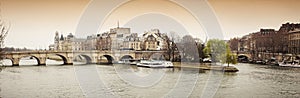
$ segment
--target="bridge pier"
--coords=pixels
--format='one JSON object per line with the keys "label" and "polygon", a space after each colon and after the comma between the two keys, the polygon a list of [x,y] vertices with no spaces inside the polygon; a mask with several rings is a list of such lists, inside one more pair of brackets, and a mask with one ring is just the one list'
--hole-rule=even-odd
{"label": "bridge pier", "polygon": [[44,65],[45,67],[46,63],[46,58],[45,57],[43,58],[39,58],[38,62],[39,60],[38,65]]}
{"label": "bridge pier", "polygon": [[19,59],[17,58],[13,58],[12,61],[12,66],[19,66]]}
{"label": "bridge pier", "polygon": [[71,57],[67,57],[65,60],[63,65],[73,65],[73,58]]}

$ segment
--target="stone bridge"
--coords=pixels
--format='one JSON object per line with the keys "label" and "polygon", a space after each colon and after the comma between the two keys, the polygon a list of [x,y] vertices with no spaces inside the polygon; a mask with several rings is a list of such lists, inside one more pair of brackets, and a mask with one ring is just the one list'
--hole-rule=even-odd
{"label": "stone bridge", "polygon": [[240,52],[233,51],[233,54],[237,55],[239,59],[240,58],[246,57],[247,59],[251,59],[252,57],[252,55],[248,52],[238,51]]}
{"label": "stone bridge", "polygon": [[107,63],[111,63],[116,62],[125,58],[136,59],[148,59],[153,58],[162,57],[166,58],[167,56],[165,52],[163,51],[135,51],[131,50],[105,51],[91,50],[93,51],[53,51],[49,50],[51,51],[25,51],[11,52],[7,52],[0,54],[5,58],[3,59],[8,59],[12,61],[12,65],[15,66],[19,66],[19,63],[22,58],[27,57],[35,58],[37,61],[38,65],[46,65],[46,59],[48,59],[52,54],[52,56],[55,55],[61,58],[63,62],[64,65],[72,65],[73,63],[74,58],[78,56],[84,57],[86,61],[86,63],[90,64],[95,63],[100,63],[103,58],[106,58],[107,62]]}

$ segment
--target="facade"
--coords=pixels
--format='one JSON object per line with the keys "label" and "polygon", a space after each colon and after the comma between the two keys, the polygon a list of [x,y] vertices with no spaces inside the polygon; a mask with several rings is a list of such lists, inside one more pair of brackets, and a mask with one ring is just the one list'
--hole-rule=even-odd
{"label": "facade", "polygon": [[144,38],[144,49],[147,50],[158,50],[158,47],[159,43],[156,38],[152,35],[150,35]]}
{"label": "facade", "polygon": [[109,35],[109,33],[105,32],[107,33],[99,34],[97,36],[97,40],[96,49],[99,50],[111,50],[111,47],[112,41]]}
{"label": "facade", "polygon": [[123,50],[141,50],[142,47],[141,46],[142,42],[140,38],[139,38],[137,33],[132,33],[132,34],[126,37],[124,41],[124,42],[123,46],[124,44]]}
{"label": "facade", "polygon": [[63,51],[73,51],[73,50],[77,51],[86,50],[85,46],[86,42],[86,40],[84,39],[79,38],[75,38],[75,36],[71,33],[65,37],[62,35],[60,37],[58,32],[56,32],[55,35],[54,40],[54,44],[50,45],[49,48],[50,50]]}
{"label": "facade", "polygon": [[95,48],[99,50],[119,50],[124,48],[125,46],[124,47],[124,42],[125,38],[131,34],[130,29],[131,28],[124,28],[116,27],[118,28],[114,28],[110,29],[110,31],[100,34],[97,35],[96,42],[95,41],[96,45]]}
{"label": "facade", "polygon": [[296,55],[300,54],[300,29],[296,29],[294,30],[289,32],[288,35],[288,41],[289,39],[288,43],[289,41],[288,46],[288,52],[292,54],[296,54]]}
{"label": "facade", "polygon": [[123,41],[125,40],[126,36],[129,36],[131,32],[130,33],[130,28],[122,28],[119,27],[111,29],[110,28],[109,35],[112,41],[111,45],[111,49],[114,50],[119,50],[124,48]]}
{"label": "facade", "polygon": [[73,50],[73,46],[72,46],[74,38],[74,37],[71,33],[66,37],[65,38],[62,34],[59,38],[59,33],[57,32],[55,33],[54,44],[52,45],[50,45],[50,49],[55,50],[64,50],[68,51]]}
{"label": "facade", "polygon": [[[261,59],[271,57],[275,54],[281,53],[282,54],[299,54],[299,49],[300,45],[299,44],[298,40],[299,41],[300,34],[299,36],[300,25],[298,22],[297,24],[291,23],[285,23],[287,24],[282,24],[282,26],[278,29],[280,30],[270,29],[261,29],[260,31],[252,33],[241,38],[237,38],[233,39],[230,40],[231,43],[229,43],[231,47],[234,46],[232,50],[240,52],[243,51],[248,53],[252,55],[253,59]],[[271,54],[268,56],[263,56],[266,54]],[[239,44],[237,45],[234,44]]]}
{"label": "facade", "polygon": [[282,25],[278,31],[279,35],[278,37],[277,35],[277,39],[278,39],[281,41],[277,44],[281,44],[277,47],[280,48],[280,52],[279,50],[280,53],[285,53],[283,54],[288,53],[290,54],[288,47],[289,41],[288,43],[289,37],[289,32],[294,30],[295,29],[300,28],[300,24],[298,22],[297,24],[291,23],[285,23],[287,24],[282,24]]}
{"label": "facade", "polygon": [[132,33],[130,32],[130,28],[122,28],[118,27],[116,28],[110,29],[110,31],[100,34],[88,36],[85,40],[85,38],[77,38],[73,35],[71,33],[65,37],[62,34],[60,37],[58,32],[55,33],[54,42],[54,44],[50,45],[49,48],[50,50],[69,51],[75,51],[96,50],[167,50],[168,48],[169,37],[165,34],[160,33],[158,29],[153,29],[149,31],[144,33],[142,37],[139,37],[137,33]]}
{"label": "facade", "polygon": [[144,45],[143,49],[146,50],[166,50],[168,46],[168,40],[169,42],[167,35],[160,33],[161,32],[157,29],[153,29],[149,31],[144,33],[143,36],[143,45],[144,43],[143,47]]}
{"label": "facade", "polygon": [[85,50],[85,46],[84,45],[86,40],[82,38],[82,39],[77,38],[73,40],[73,50],[76,51],[81,51]]}
{"label": "facade", "polygon": [[[96,44],[97,46],[97,39],[98,39],[96,35],[90,35],[92,36],[87,36],[87,39],[85,39],[84,46],[85,50],[96,50],[97,49]],[[74,42],[76,42],[75,40]]]}
{"label": "facade", "polygon": [[253,39],[255,43],[256,41],[255,46],[256,46],[255,48],[256,50],[254,51],[263,52],[275,52],[274,48],[277,46],[275,44],[277,43],[274,43],[276,39],[275,39],[277,31],[276,33],[275,29],[261,29],[260,32],[257,32],[253,34],[253,38],[252,41]]}

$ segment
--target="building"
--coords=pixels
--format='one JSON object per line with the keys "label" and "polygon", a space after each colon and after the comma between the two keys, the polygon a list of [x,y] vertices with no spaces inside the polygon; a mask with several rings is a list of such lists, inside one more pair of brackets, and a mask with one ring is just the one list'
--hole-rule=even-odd
{"label": "building", "polygon": [[142,42],[140,38],[137,33],[132,33],[131,35],[127,36],[126,37],[124,41],[124,42],[123,46],[124,44],[123,50],[142,50],[142,46],[141,48],[142,44]]}
{"label": "building", "polygon": [[63,51],[73,51],[73,50],[77,51],[86,50],[85,46],[86,42],[86,40],[84,39],[79,38],[75,38],[75,37],[72,33],[68,33],[70,34],[66,36],[68,37],[64,37],[61,33],[61,35],[60,37],[58,32],[56,32],[55,35],[54,40],[54,44],[51,44],[49,47],[50,50]]}
{"label": "building", "polygon": [[[97,39],[98,39],[96,35],[90,35],[92,36],[87,36],[87,39],[85,39],[84,46],[85,50],[96,50],[97,48]],[[76,42],[75,40],[74,42]]]}
{"label": "building", "polygon": [[114,28],[110,29],[110,31],[95,35],[87,36],[87,38],[77,38],[71,33],[65,37],[62,34],[60,37],[58,32],[55,33],[54,44],[50,45],[49,48],[51,50],[55,50],[70,51],[68,50],[76,51],[97,50],[167,50],[170,41],[167,35],[162,33],[157,29],[153,29],[144,33],[142,37],[139,37],[137,33],[132,33],[130,32],[130,28],[124,28],[116,27],[118,28]]}
{"label": "building", "polygon": [[233,51],[235,51],[247,53],[251,54],[252,59],[268,59],[275,56],[282,57],[279,55],[286,54],[299,54],[299,46],[300,48],[299,41],[299,35],[300,25],[299,23],[293,24],[295,23],[284,23],[286,24],[282,24],[279,30],[271,29],[261,29],[261,30],[257,32],[251,33],[248,35],[243,36],[242,38],[238,38],[232,39],[228,42],[231,42],[229,43]]}
{"label": "building", "polygon": [[153,29],[149,31],[144,33],[143,36],[143,47],[144,45],[143,49],[146,50],[166,50],[168,46],[168,40],[169,42],[167,35],[165,34],[159,33],[161,32],[157,29]]}
{"label": "building", "polygon": [[278,40],[276,39],[277,31],[274,30],[276,29],[261,29],[260,31],[255,33],[251,36],[253,36],[252,40],[255,42],[255,48],[253,49],[257,49],[254,51],[263,52],[275,52],[276,45],[275,40]]}
{"label": "building", "polygon": [[289,50],[288,47],[288,43],[290,42],[286,42],[289,40],[289,32],[294,31],[296,29],[300,29],[300,25],[298,22],[297,24],[291,23],[285,23],[287,24],[282,24],[282,25],[278,31],[280,35],[281,36],[276,37],[281,40],[279,41],[281,42],[277,43],[281,45],[277,47],[281,48],[280,49],[280,52],[283,53],[291,53],[287,50]]}
{"label": "building", "polygon": [[295,55],[299,55],[300,53],[300,29],[294,29],[294,30],[289,32],[288,35],[288,43],[289,41],[288,46],[288,53],[295,54]]}
{"label": "building", "polygon": [[73,40],[73,50],[76,51],[81,51],[85,50],[85,42],[86,40],[82,38],[77,38]]}
{"label": "building", "polygon": [[73,42],[74,37],[71,33],[66,37],[65,38],[62,34],[59,38],[59,33],[57,32],[55,33],[54,44],[52,45],[50,45],[50,49],[55,50],[67,50],[65,51],[73,50],[72,44]]}
{"label": "building", "polygon": [[130,28],[122,28],[118,27],[116,28],[110,29],[109,34],[110,37],[112,42],[111,43],[111,49],[114,50],[119,50],[124,48],[123,41],[124,41],[126,36],[129,36],[131,32],[130,33]]}
{"label": "building", "polygon": [[111,46],[112,42],[111,37],[110,37],[108,32],[102,34],[98,34],[97,36],[97,40],[96,49],[99,50],[111,50]]}

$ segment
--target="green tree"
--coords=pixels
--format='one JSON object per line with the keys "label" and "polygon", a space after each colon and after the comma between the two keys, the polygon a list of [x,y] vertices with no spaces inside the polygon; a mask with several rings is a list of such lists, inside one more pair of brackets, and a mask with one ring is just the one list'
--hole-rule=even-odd
{"label": "green tree", "polygon": [[206,44],[206,46],[203,50],[203,51],[207,56],[211,57],[212,61],[214,62],[218,62],[227,63],[229,67],[229,64],[235,64],[237,63],[236,56],[237,55],[232,54],[231,50],[229,46],[225,41],[217,39],[213,39],[209,40]]}
{"label": "green tree", "polygon": [[206,47],[203,50],[203,51],[205,54],[207,56],[211,58],[212,62],[219,62],[223,60],[222,58],[225,58],[223,57],[226,52],[226,42],[222,40],[216,39],[211,39],[206,43]]}
{"label": "green tree", "polygon": [[232,64],[236,64],[237,62],[237,61],[236,57],[237,59],[236,55],[232,54],[231,50],[228,44],[226,46],[226,52],[224,58],[226,59],[222,60],[224,62],[222,63],[227,63],[228,67],[229,67],[230,62]]}

